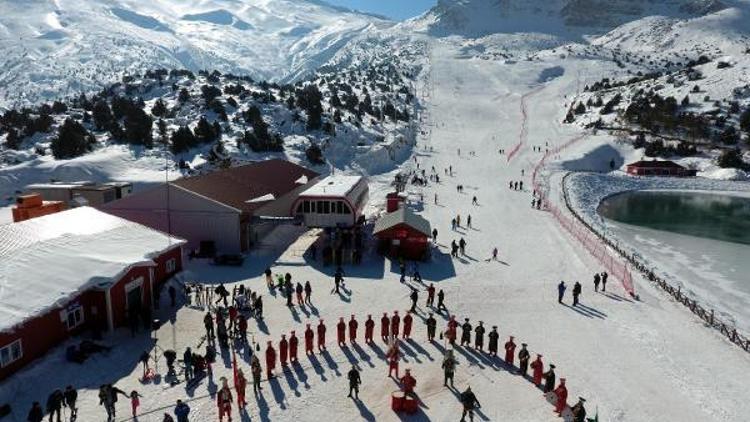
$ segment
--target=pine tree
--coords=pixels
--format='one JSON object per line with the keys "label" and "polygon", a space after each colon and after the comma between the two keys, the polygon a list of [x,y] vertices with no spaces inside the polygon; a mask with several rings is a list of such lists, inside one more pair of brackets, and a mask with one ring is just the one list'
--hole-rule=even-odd
{"label": "pine tree", "polygon": [[68,159],[80,156],[91,150],[95,140],[86,130],[81,124],[71,118],[67,118],[64,123],[59,127],[58,134],[51,142],[51,149],[53,154],[56,159]]}
{"label": "pine tree", "polygon": [[98,100],[94,106],[92,111],[94,123],[97,130],[103,130],[107,129],[114,119],[112,112],[109,106],[105,100]]}
{"label": "pine tree", "polygon": [[154,104],[154,105],[151,110],[151,114],[154,116],[158,117],[162,117],[166,116],[167,112],[167,108],[165,103],[164,102],[160,97]]}
{"label": "pine tree", "polygon": [[585,105],[581,102],[580,101],[578,105],[575,109],[575,114],[579,114],[578,115],[586,113],[586,109]]}
{"label": "pine tree", "polygon": [[179,92],[178,97],[178,101],[183,104],[187,103],[190,99],[190,94],[189,92],[186,88],[182,88]]}
{"label": "pine tree", "polygon": [[740,128],[744,131],[750,134],[750,108],[749,108],[744,111],[740,117]]}
{"label": "pine tree", "polygon": [[719,157],[717,163],[720,167],[725,168],[736,168],[740,169],[746,166],[742,159],[741,152],[737,149],[729,149],[723,151]]}
{"label": "pine tree", "polygon": [[315,84],[309,84],[297,92],[297,105],[307,112],[308,121],[307,122],[307,130],[316,130],[321,128],[322,124],[322,113],[323,111],[321,101],[323,96]]}
{"label": "pine tree", "polygon": [[132,108],[128,113],[124,120],[125,136],[128,142],[132,144],[141,145],[145,146],[147,149],[153,147],[153,139],[152,132],[153,120],[145,111],[139,108]]}
{"label": "pine tree", "polygon": [[212,142],[216,139],[216,135],[212,126],[203,115],[198,122],[194,132],[197,142],[202,143],[207,143]]}
{"label": "pine tree", "polygon": [[187,151],[192,148],[198,144],[197,140],[190,128],[186,126],[182,126],[175,131],[172,135],[171,140],[171,148],[172,152],[176,154],[181,153]]}

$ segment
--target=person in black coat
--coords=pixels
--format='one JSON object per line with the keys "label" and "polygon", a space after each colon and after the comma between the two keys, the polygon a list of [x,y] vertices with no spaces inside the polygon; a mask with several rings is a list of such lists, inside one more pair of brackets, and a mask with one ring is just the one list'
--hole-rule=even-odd
{"label": "person in black coat", "polygon": [[497,326],[493,326],[491,331],[488,336],[489,340],[488,348],[489,352],[492,356],[497,356],[498,346],[499,334],[497,331]]}
{"label": "person in black coat", "polygon": [[527,344],[522,342],[522,347],[518,354],[519,358],[519,372],[524,376],[528,375],[527,374],[530,356],[530,354],[527,348]]}
{"label": "person in black coat", "polygon": [[550,369],[543,374],[545,383],[544,385],[543,392],[545,393],[553,391],[555,387],[556,377],[554,370],[556,365],[550,365]]}
{"label": "person in black coat", "polygon": [[573,297],[573,306],[577,306],[579,302],[579,296],[580,296],[582,292],[582,288],[581,283],[577,282],[574,284],[573,293],[572,291]]}
{"label": "person in black coat", "polygon": [[461,418],[461,422],[464,422],[467,414],[469,415],[470,421],[473,421],[473,413],[476,408],[482,408],[471,388],[467,386],[467,388],[460,396],[460,400],[463,406],[463,413]]}
{"label": "person in black coat", "polygon": [[27,419],[28,422],[40,422],[43,420],[44,414],[39,402],[34,402],[28,414]]}
{"label": "person in black coat", "polygon": [[465,318],[465,322],[462,326],[461,345],[462,346],[464,346],[471,343],[471,336],[472,326],[469,322],[469,318]]}
{"label": "person in black coat", "polygon": [[70,409],[71,415],[71,419],[75,419],[77,415],[77,410],[76,403],[78,394],[76,390],[70,385],[68,385],[63,393],[64,401],[64,405]]}
{"label": "person in black coat", "polygon": [[61,422],[61,409],[63,404],[64,398],[63,394],[61,390],[57,389],[48,397],[46,405],[46,409],[49,415],[49,421],[51,422],[55,413],[57,414],[57,422]]}
{"label": "person in black coat", "polygon": [[354,365],[352,368],[348,373],[347,377],[349,382],[349,393],[347,397],[352,398],[352,392],[354,392],[354,399],[358,401],[359,386],[361,383],[361,378],[359,372]]}
{"label": "person in black coat", "polygon": [[418,300],[418,293],[416,289],[412,289],[412,291],[410,295],[410,298],[412,302],[412,305],[410,310],[412,313],[415,312]]}
{"label": "person in black coat", "polygon": [[434,340],[436,332],[436,326],[437,322],[432,313],[429,313],[429,316],[426,321],[428,341],[430,341]]}
{"label": "person in black coat", "polygon": [[479,350],[483,350],[484,339],[485,329],[482,321],[479,321],[479,325],[475,328],[475,348]]}

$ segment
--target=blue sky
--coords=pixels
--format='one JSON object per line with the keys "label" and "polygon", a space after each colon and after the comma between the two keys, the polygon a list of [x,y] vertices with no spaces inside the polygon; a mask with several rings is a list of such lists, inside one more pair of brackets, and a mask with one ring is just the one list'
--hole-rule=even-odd
{"label": "blue sky", "polygon": [[354,9],[383,15],[396,20],[404,20],[418,15],[424,12],[436,4],[437,0],[325,0],[331,4],[338,5]]}

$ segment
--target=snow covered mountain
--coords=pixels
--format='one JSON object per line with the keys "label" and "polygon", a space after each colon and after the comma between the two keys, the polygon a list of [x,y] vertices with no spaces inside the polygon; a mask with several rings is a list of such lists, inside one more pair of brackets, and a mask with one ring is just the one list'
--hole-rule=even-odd
{"label": "snow covered mountain", "polygon": [[286,81],[296,79],[323,64],[354,36],[393,24],[384,18],[328,5],[320,0],[26,0],[22,2],[4,1],[0,6],[0,107],[70,94],[86,89],[94,89],[125,74],[159,67],[215,70],[250,75],[257,79]]}
{"label": "snow covered mountain", "polygon": [[657,15],[682,18],[699,16],[727,8],[726,4],[720,0],[439,0],[437,5],[425,14],[406,23],[408,27],[437,36],[454,35],[479,36],[497,32],[507,33],[514,32],[534,32],[553,33],[557,35],[570,35],[579,33],[583,29],[590,31],[586,33],[604,32],[623,24],[646,16]]}

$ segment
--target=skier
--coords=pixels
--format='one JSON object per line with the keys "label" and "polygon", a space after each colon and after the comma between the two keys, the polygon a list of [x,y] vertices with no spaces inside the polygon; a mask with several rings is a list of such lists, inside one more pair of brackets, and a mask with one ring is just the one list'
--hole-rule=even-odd
{"label": "skier", "polygon": [[273,371],[275,367],[276,355],[276,351],[272,346],[272,342],[268,340],[266,354],[267,378],[270,380],[273,376]]}
{"label": "skier", "polygon": [[295,290],[297,302],[298,306],[302,306],[304,302],[303,297],[304,288],[303,287],[301,283],[297,282]]}
{"label": "skier", "polygon": [[461,393],[460,399],[463,406],[463,411],[462,415],[461,422],[465,422],[465,418],[468,413],[471,422],[473,420],[473,416],[475,408],[481,408],[481,406],[473,392],[469,386],[463,393]]}
{"label": "skier", "polygon": [[343,317],[341,317],[340,320],[337,325],[337,342],[339,346],[341,346],[345,345],[346,339],[345,341],[346,331],[346,324],[344,321]]}
{"label": "skier", "polygon": [[533,383],[538,386],[541,385],[543,374],[543,363],[541,354],[536,354],[536,360],[529,365],[533,371]]}
{"label": "skier", "polygon": [[451,316],[450,320],[449,320],[447,325],[446,336],[450,344],[454,347],[457,334],[458,321],[456,321],[455,316]]}
{"label": "skier", "polygon": [[608,273],[606,271],[604,272],[603,272],[601,276],[602,288],[602,292],[606,292],[606,285],[608,277]]}
{"label": "skier", "polygon": [[40,403],[35,401],[32,405],[27,416],[27,422],[42,422],[44,417],[44,413],[41,407]]}
{"label": "skier", "polygon": [[573,293],[573,306],[577,306],[579,302],[579,297],[582,292],[582,288],[581,283],[577,282],[574,284]]}
{"label": "skier", "polygon": [[526,343],[522,343],[522,347],[518,354],[519,360],[519,372],[525,377],[527,374],[530,356],[529,352],[528,352]]}
{"label": "skier", "polygon": [[133,418],[136,418],[137,414],[137,410],[140,405],[140,399],[142,396],[136,391],[134,390],[133,389],[129,395],[131,402],[131,407]]}
{"label": "skier", "polygon": [[585,401],[586,401],[583,397],[579,397],[579,401],[572,408],[573,422],[585,422],[586,418],[586,411],[584,405]]}
{"label": "skier", "polygon": [[411,291],[410,298],[412,303],[410,311],[414,313],[417,305],[418,297],[418,293],[416,289],[412,289],[412,293]]}
{"label": "skier", "polygon": [[442,289],[440,289],[437,296],[438,296],[438,303],[437,307],[438,311],[445,310],[447,311],[447,308],[444,303],[444,293]]}
{"label": "skier", "polygon": [[305,284],[304,288],[305,296],[304,302],[311,305],[311,297],[312,289],[310,281],[308,279]]}
{"label": "skier", "polygon": [[401,387],[403,392],[408,395],[414,395],[414,388],[417,383],[416,379],[411,375],[410,369],[407,368],[405,371],[405,375],[400,379]]}
{"label": "skier", "polygon": [[465,318],[465,322],[462,326],[461,346],[464,346],[471,343],[471,336],[472,326],[469,322],[469,318]]}
{"label": "skier", "polygon": [[516,345],[514,342],[514,337],[510,335],[508,342],[505,343],[505,348],[506,352],[505,357],[505,362],[510,365],[512,366],[514,363],[514,358]]}
{"label": "skier", "polygon": [[465,253],[466,243],[465,239],[462,237],[459,242],[459,246],[461,255],[463,256],[467,255]]}
{"label": "skier", "polygon": [[224,307],[228,307],[228,303],[227,298],[228,297],[230,293],[229,292],[226,288],[223,283],[219,283],[221,284],[215,289],[215,293],[221,297],[214,303],[218,303],[219,301],[223,301]]}
{"label": "skier", "polygon": [[558,301],[561,305],[563,302],[562,302],[566,288],[564,281],[561,281],[558,285]]}
{"label": "skier", "polygon": [[387,314],[388,313],[384,313],[382,318],[381,319],[381,337],[384,342],[388,342],[390,325],[390,319]]}
{"label": "skier", "polygon": [[253,355],[251,359],[251,370],[253,381],[253,392],[257,397],[258,392],[263,389],[260,386],[262,370],[259,359],[257,355]]}
{"label": "skier", "polygon": [[58,389],[51,393],[48,397],[46,405],[46,409],[49,416],[49,422],[52,422],[55,412],[57,415],[57,422],[61,422],[61,411],[64,399],[63,392]]}
{"label": "skier", "polygon": [[358,324],[356,320],[354,315],[351,315],[351,318],[348,324],[349,332],[349,340],[352,344],[356,343]]}
{"label": "skier", "polygon": [[483,346],[484,340],[485,329],[483,326],[483,321],[479,321],[479,325],[475,328],[475,348],[481,351],[483,350]]}
{"label": "skier", "polygon": [[237,400],[238,408],[244,408],[247,404],[245,400],[246,387],[247,381],[242,370],[243,369],[237,369],[235,379],[235,388],[237,395]]}
{"label": "skier", "polygon": [[78,395],[77,391],[70,385],[68,385],[63,393],[64,403],[63,401],[64,406],[69,407],[71,415],[70,419],[74,421],[77,417],[77,410],[76,403]]}
{"label": "skier", "polygon": [[322,319],[321,319],[317,328],[318,344],[318,350],[325,349],[326,349],[325,344],[325,338],[326,328]]}
{"label": "skier", "polygon": [[394,338],[398,338],[399,334],[399,330],[400,318],[398,314],[398,311],[394,311],[394,315],[391,318],[391,334]]}
{"label": "skier", "polygon": [[426,306],[428,307],[432,307],[434,303],[435,293],[435,289],[434,284],[431,283],[427,290],[428,295],[427,296]]}
{"label": "skier", "polygon": [[432,342],[434,339],[436,331],[436,326],[437,322],[432,313],[429,313],[429,315],[426,321],[427,329],[427,335],[428,341]]}
{"label": "skier", "polygon": [[444,372],[444,386],[448,387],[447,386],[449,380],[452,387],[454,387],[454,380],[455,368],[457,363],[452,350],[447,350],[442,365]]}
{"label": "skier", "polygon": [[189,406],[185,403],[178,399],[175,407],[174,412],[177,417],[177,422],[188,422],[188,417],[190,410]]}
{"label": "skier", "polygon": [[549,365],[549,370],[543,374],[544,380],[545,382],[543,390],[545,394],[553,390],[555,385],[556,376],[554,371],[555,367],[554,363]]}
{"label": "skier", "polygon": [[497,331],[497,326],[493,326],[491,331],[488,336],[489,340],[488,348],[489,354],[493,356],[497,356],[499,336],[499,334]]}
{"label": "skier", "polygon": [[298,345],[298,339],[296,336],[295,331],[291,331],[289,341],[289,358],[290,362],[296,362],[298,361],[297,357]]}
{"label": "skier", "polygon": [[214,326],[213,319],[210,313],[211,312],[207,312],[203,319],[205,330],[206,328],[206,337],[207,339],[211,339],[215,337],[214,330]]}
{"label": "skier", "polygon": [[600,281],[600,275],[599,273],[595,273],[594,278],[594,282],[595,292],[598,292]]}
{"label": "skier", "polygon": [[568,393],[567,388],[565,384],[565,378],[560,378],[560,383],[554,391],[557,398],[555,405],[555,413],[561,414],[563,410],[568,406],[566,402]]}
{"label": "skier", "polygon": [[288,340],[286,339],[286,335],[282,334],[282,337],[279,343],[279,357],[280,363],[283,367],[287,365],[288,351]]}
{"label": "skier", "polygon": [[310,323],[306,324],[306,328],[304,336],[305,340],[305,353],[308,354],[314,353],[313,352],[314,333],[311,327]]}
{"label": "skier", "polygon": [[401,338],[406,339],[410,338],[411,328],[412,330],[413,317],[411,316],[411,312],[407,311],[407,313],[404,318],[403,321],[403,334]]}
{"label": "skier", "polygon": [[354,392],[354,399],[358,401],[359,386],[361,382],[360,372],[356,368],[355,366],[352,366],[352,369],[348,372],[347,376],[349,383],[349,393],[347,397],[352,398],[352,392]]}
{"label": "skier", "polygon": [[227,416],[229,421],[231,422],[232,418],[231,417],[232,394],[227,382],[227,378],[221,377],[222,387],[217,393],[216,397],[219,414],[219,421],[222,422],[225,415]]}

